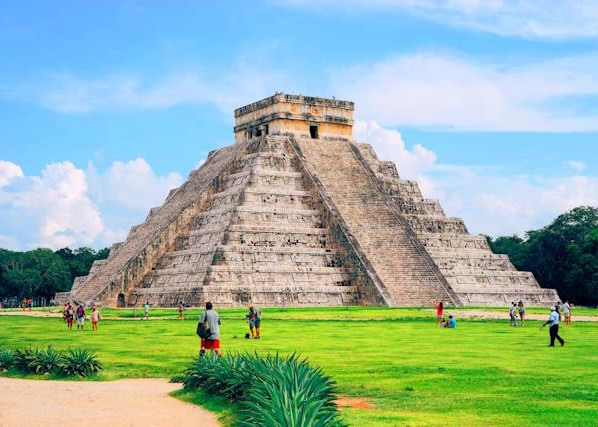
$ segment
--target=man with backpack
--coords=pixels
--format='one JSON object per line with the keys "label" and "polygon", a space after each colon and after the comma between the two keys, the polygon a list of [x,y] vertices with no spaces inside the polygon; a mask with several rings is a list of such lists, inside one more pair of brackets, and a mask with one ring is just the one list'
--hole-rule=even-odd
{"label": "man with backpack", "polygon": [[201,340],[200,356],[203,356],[207,350],[213,350],[219,357],[221,354],[219,340],[219,325],[221,324],[219,314],[211,308],[213,307],[211,302],[206,302],[206,309],[200,317],[197,329],[197,333]]}

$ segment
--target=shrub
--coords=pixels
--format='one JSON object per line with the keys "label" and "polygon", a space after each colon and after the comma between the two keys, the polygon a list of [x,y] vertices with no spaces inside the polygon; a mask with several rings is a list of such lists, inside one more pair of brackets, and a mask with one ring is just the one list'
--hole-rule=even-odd
{"label": "shrub", "polygon": [[260,369],[265,369],[263,373],[268,375],[258,375],[248,393],[243,398],[240,425],[245,426],[278,426],[282,425],[295,426],[339,426],[343,425],[338,418],[334,395],[335,389],[332,380],[323,374],[320,368],[313,368],[304,360],[300,361],[293,356],[287,359],[270,358],[265,360]]}
{"label": "shrub", "polygon": [[15,349],[13,355],[13,366],[17,369],[24,372],[33,372],[33,364],[36,358],[38,350],[31,347],[26,347],[21,349]]}
{"label": "shrub", "polygon": [[331,379],[323,374],[321,369],[311,367],[306,360],[300,360],[295,355],[288,357],[251,355],[247,354],[232,354],[220,358],[210,355],[196,358],[191,366],[185,371],[184,386],[186,390],[200,388],[206,392],[219,394],[239,403],[241,407],[241,426],[271,426],[290,425],[298,427],[319,426],[338,426],[343,425],[338,419],[334,393],[335,388]]}
{"label": "shrub", "polygon": [[45,349],[37,350],[35,353],[35,358],[30,363],[29,367],[29,371],[37,374],[56,373],[61,370],[62,361],[62,357],[61,353],[55,350],[50,346]]}
{"label": "shrub", "polygon": [[63,375],[72,375],[87,376],[95,374],[101,370],[102,366],[94,352],[88,349],[82,348],[69,348],[63,356],[62,355],[60,370]]}
{"label": "shrub", "polygon": [[12,349],[8,348],[0,348],[0,371],[11,369],[13,365],[14,361],[14,353]]}

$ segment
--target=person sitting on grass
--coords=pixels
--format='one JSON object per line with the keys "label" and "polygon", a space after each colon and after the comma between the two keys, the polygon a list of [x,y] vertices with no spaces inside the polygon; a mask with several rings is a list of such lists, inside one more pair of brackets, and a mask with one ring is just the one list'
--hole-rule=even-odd
{"label": "person sitting on grass", "polygon": [[90,316],[90,319],[92,323],[92,330],[96,332],[97,332],[98,328],[98,322],[100,318],[100,314],[95,305],[92,308],[92,312]]}
{"label": "person sitting on grass", "polygon": [[85,312],[84,308],[82,304],[79,304],[77,308],[76,315],[77,326],[77,330],[79,330],[83,331],[85,316]]}
{"label": "person sitting on grass", "polygon": [[443,317],[441,320],[440,324],[441,328],[447,328],[448,326],[448,321]]}
{"label": "person sitting on grass", "polygon": [[456,328],[456,319],[451,315],[449,315],[448,326],[450,328]]}
{"label": "person sitting on grass", "polygon": [[208,349],[214,352],[219,356],[221,355],[219,339],[219,326],[221,323],[218,313],[212,309],[213,307],[211,302],[206,302],[206,309],[199,318],[198,331],[202,329],[206,331],[207,335],[205,338],[201,337],[201,343],[200,356],[203,356]]}
{"label": "person sitting on grass", "polygon": [[444,306],[442,301],[438,302],[434,302],[434,304],[436,308],[436,324],[437,328],[440,322],[441,324],[441,321],[444,321],[443,314],[443,310]]}

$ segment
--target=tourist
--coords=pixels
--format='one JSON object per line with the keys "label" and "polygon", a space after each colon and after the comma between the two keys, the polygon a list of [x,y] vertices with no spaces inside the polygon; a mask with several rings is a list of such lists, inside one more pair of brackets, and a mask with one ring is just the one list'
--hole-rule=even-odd
{"label": "tourist", "polygon": [[255,318],[254,323],[256,334],[255,339],[260,339],[260,335],[261,317],[261,311],[257,308],[254,307]]}
{"label": "tourist", "polygon": [[516,311],[516,305],[513,301],[509,309],[510,323],[511,326],[517,326]]}
{"label": "tourist", "polygon": [[449,315],[448,327],[451,328],[456,328],[456,319],[451,315]]}
{"label": "tourist", "polygon": [[558,315],[559,319],[559,325],[561,322],[563,317],[562,314],[562,306],[560,301],[558,301],[555,305],[556,311]]}
{"label": "tourist", "polygon": [[549,325],[550,342],[549,346],[554,346],[554,342],[556,338],[560,342],[561,346],[564,346],[565,342],[558,334],[559,325],[560,321],[558,313],[556,307],[551,307],[551,312],[549,318],[542,326],[543,327]]}
{"label": "tourist", "polygon": [[524,326],[525,319],[525,315],[526,313],[523,301],[520,300],[518,305],[519,309],[519,315],[521,322],[521,326]]}
{"label": "tourist", "polygon": [[146,301],[144,305],[144,314],[145,320],[149,320],[149,316],[150,306],[148,301]]}
{"label": "tourist", "polygon": [[246,314],[246,318],[247,318],[250,331],[250,338],[253,339],[255,338],[255,311],[253,306],[249,306],[249,313]]}
{"label": "tourist", "polygon": [[444,306],[442,301],[438,302],[435,302],[434,304],[436,308],[436,326],[438,327],[439,324],[444,320],[443,315],[443,310]]}
{"label": "tourist", "polygon": [[184,305],[182,301],[179,304],[178,308],[179,310],[179,314],[177,318],[177,320],[184,320]]}
{"label": "tourist", "polygon": [[92,308],[92,312],[90,316],[90,319],[92,323],[92,329],[93,331],[97,331],[97,325],[100,318],[100,314],[95,305]]}
{"label": "tourist", "polygon": [[565,301],[564,305],[563,303],[563,312],[565,319],[565,323],[566,325],[570,325],[571,323],[571,307],[568,301]]}
{"label": "tourist", "polygon": [[79,304],[77,308],[76,315],[77,326],[77,330],[79,330],[83,331],[84,322],[85,318],[85,312],[84,308],[82,304]]}
{"label": "tourist", "polygon": [[69,331],[73,331],[72,330],[75,314],[75,312],[70,302],[69,301],[66,311],[66,316],[67,326]]}
{"label": "tourist", "polygon": [[447,328],[448,326],[448,321],[443,317],[440,322],[441,328]]}
{"label": "tourist", "polygon": [[28,307],[30,312],[31,310],[32,312],[33,303],[31,298],[30,297],[27,301]]}
{"label": "tourist", "polygon": [[219,339],[219,325],[221,324],[219,314],[211,308],[213,307],[211,302],[206,302],[206,309],[199,318],[198,331],[202,325],[206,325],[204,327],[207,333],[207,337],[201,339],[201,343],[200,356],[203,356],[207,350],[213,351],[219,356],[221,355]]}
{"label": "tourist", "polygon": [[65,302],[63,310],[63,319],[66,323],[67,321],[67,311],[69,307],[69,303],[67,302]]}

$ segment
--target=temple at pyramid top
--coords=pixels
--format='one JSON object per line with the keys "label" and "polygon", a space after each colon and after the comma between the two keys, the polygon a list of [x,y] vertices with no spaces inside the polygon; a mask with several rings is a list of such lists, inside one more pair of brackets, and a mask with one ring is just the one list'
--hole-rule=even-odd
{"label": "temple at pyramid top", "polygon": [[499,305],[521,300],[529,304],[554,304],[559,298],[554,290],[540,288],[532,273],[517,271],[506,255],[494,254],[484,236],[469,234],[463,219],[447,216],[437,200],[424,198],[416,182],[402,179],[395,163],[378,159],[373,146],[353,141],[352,131],[354,104],[348,101],[279,93],[235,110],[235,144],[212,151],[200,168],[191,172],[183,186],[172,190],[162,205],[151,209],[143,223],[132,227],[125,240],[112,246],[108,259],[94,262],[88,275],[76,278],[70,292],[58,294],[55,302],[71,301],[112,306],[133,306],[148,303],[161,306],[175,306],[181,303],[198,306],[210,301],[216,306],[323,306],[350,305],[423,306],[441,300],[454,305]]}
{"label": "temple at pyramid top", "polygon": [[289,133],[307,136],[315,139],[322,138],[352,138],[354,102],[333,99],[276,93],[272,96],[250,104],[235,110],[235,143],[242,143],[254,137],[265,135],[281,135]]}

